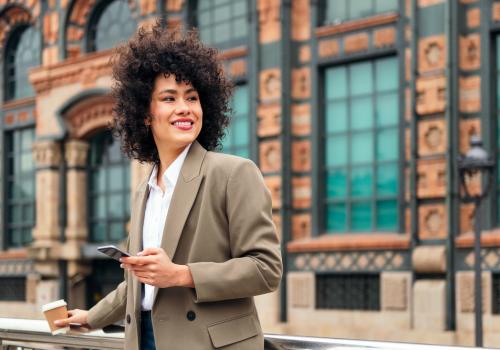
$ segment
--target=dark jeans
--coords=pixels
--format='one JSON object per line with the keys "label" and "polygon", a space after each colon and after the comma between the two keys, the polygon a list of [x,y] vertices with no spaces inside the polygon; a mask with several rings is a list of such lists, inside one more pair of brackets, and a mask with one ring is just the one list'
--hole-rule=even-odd
{"label": "dark jeans", "polygon": [[141,311],[141,333],[140,337],[141,341],[141,350],[156,350],[151,315],[151,311]]}

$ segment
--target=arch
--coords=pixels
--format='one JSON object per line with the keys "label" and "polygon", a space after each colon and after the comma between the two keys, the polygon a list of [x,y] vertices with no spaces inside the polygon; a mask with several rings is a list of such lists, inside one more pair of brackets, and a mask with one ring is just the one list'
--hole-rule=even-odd
{"label": "arch", "polygon": [[29,9],[17,4],[10,4],[3,7],[0,11],[0,43],[4,49],[3,54],[5,54],[5,50],[7,41],[11,34],[17,29],[21,26],[31,26],[35,24],[30,10]]}
{"label": "arch", "polygon": [[59,114],[62,118],[62,123],[64,128],[67,132],[69,138],[80,139],[86,138],[97,132],[107,128],[112,123],[112,114],[114,102],[112,98],[106,90],[96,89],[78,95],[68,101],[61,109]]}

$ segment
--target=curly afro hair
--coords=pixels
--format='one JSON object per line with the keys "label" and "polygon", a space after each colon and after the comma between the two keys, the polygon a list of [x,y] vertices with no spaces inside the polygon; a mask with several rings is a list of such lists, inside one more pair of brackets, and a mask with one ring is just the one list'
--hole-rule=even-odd
{"label": "curly afro hair", "polygon": [[113,128],[114,134],[122,139],[122,149],[127,156],[145,162],[159,163],[159,156],[151,130],[144,122],[151,120],[150,107],[155,78],[160,74],[175,76],[177,82],[188,82],[198,91],[203,112],[203,125],[197,140],[206,150],[215,150],[219,148],[226,128],[229,122],[231,112],[229,104],[233,89],[233,85],[226,77],[219,59],[217,50],[206,46],[200,42],[196,31],[190,31],[184,34],[178,31],[168,31],[157,22],[150,30],[140,28],[127,43],[117,48],[113,60],[113,77],[115,81],[111,91],[115,100]]}

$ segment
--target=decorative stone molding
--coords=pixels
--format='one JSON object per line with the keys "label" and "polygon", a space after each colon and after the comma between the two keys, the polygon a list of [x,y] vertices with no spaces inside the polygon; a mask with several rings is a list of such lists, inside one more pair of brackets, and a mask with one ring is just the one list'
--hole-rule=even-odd
{"label": "decorative stone molding", "polygon": [[492,10],[491,12],[492,16],[492,20],[495,22],[496,22],[500,21],[500,3],[498,2],[493,2],[492,6]]}
{"label": "decorative stone molding", "polygon": [[64,118],[67,123],[70,137],[80,139],[85,137],[89,134],[96,130],[106,128],[111,124],[112,120],[113,101],[110,96],[102,95],[87,98],[71,107],[65,114]]}
{"label": "decorative stone molding", "polygon": [[296,172],[307,172],[311,170],[311,142],[307,140],[301,141],[294,141],[292,144],[292,170]]}
{"label": "decorative stone molding", "polygon": [[57,142],[51,141],[36,141],[33,146],[34,159],[36,164],[37,168],[54,167],[59,166],[61,159],[61,151],[60,146]]}
{"label": "decorative stone molding", "polygon": [[[475,290],[474,285],[475,277],[474,272],[468,271],[461,271],[456,273],[457,286],[456,290],[457,310],[460,313],[473,313],[475,309]],[[492,295],[491,297],[492,289],[492,274],[488,270],[481,273],[482,295],[482,308],[483,314],[491,314],[492,310]]]}
{"label": "decorative stone molding", "polygon": [[367,50],[369,47],[369,38],[368,33],[360,33],[358,34],[352,34],[345,37],[343,42],[344,46],[344,52],[347,54],[357,53],[358,52]]}
{"label": "decorative stone molding", "polygon": [[446,166],[445,159],[434,159],[430,160],[419,160],[417,167],[417,196],[420,198],[430,198],[443,197],[446,192]]}
{"label": "decorative stone molding", "polygon": [[373,35],[374,39],[374,45],[376,48],[391,47],[395,45],[396,41],[397,35],[396,31],[394,27],[387,27],[389,28],[384,28],[376,30]]}
{"label": "decorative stone molding", "polygon": [[459,42],[460,46],[459,57],[460,68],[464,70],[475,70],[479,69],[481,64],[480,55],[480,48],[481,42],[479,34],[473,34],[466,36],[460,36]]}
{"label": "decorative stone molding", "polygon": [[111,50],[103,50],[103,51],[92,53],[80,58],[71,60],[71,62],[66,61],[49,66],[44,66],[32,69],[30,73],[30,80],[37,94],[44,94],[55,88],[72,84],[79,83],[88,87],[95,83],[95,79],[105,76],[111,76],[111,66],[110,64]]}
{"label": "decorative stone molding", "polygon": [[293,214],[292,217],[292,240],[298,240],[311,237],[311,223],[312,219],[310,214]]}
{"label": "decorative stone molding", "polygon": [[481,85],[481,80],[480,76],[473,76],[469,77],[464,77],[459,79],[459,108],[461,112],[468,113],[473,113],[480,112],[481,108],[481,95],[480,91]]}
{"label": "decorative stone molding", "polygon": [[472,8],[466,12],[466,20],[467,26],[471,29],[476,28],[480,26],[481,15],[480,8]]}
{"label": "decorative stone molding", "polygon": [[263,173],[278,172],[281,168],[281,145],[280,141],[264,141],[259,144],[259,150],[260,168]]}
{"label": "decorative stone molding", "polygon": [[262,70],[260,73],[260,89],[259,87],[260,95],[260,99],[263,101],[268,101],[279,100],[281,96],[281,72],[279,68],[271,68],[273,69]]}
{"label": "decorative stone molding", "polygon": [[316,294],[315,289],[315,277],[314,273],[308,272],[289,272],[287,276],[288,296],[289,308],[301,308],[314,309],[315,305],[315,298]]}
{"label": "decorative stone molding", "polygon": [[311,177],[292,177],[292,198],[293,196],[292,204],[294,208],[309,208],[311,205],[312,190]]}
{"label": "decorative stone molding", "polygon": [[291,94],[292,98],[297,99],[306,99],[310,97],[311,93],[311,71],[309,67],[300,68],[292,69],[292,89]]}
{"label": "decorative stone molding", "polygon": [[460,231],[463,235],[463,233],[468,233],[473,232],[474,228],[474,212],[475,212],[473,204],[462,204],[460,207]]}
{"label": "decorative stone molding", "polygon": [[302,63],[306,63],[310,62],[311,58],[311,49],[310,45],[305,45],[307,44],[303,45],[299,48],[299,62]]}
{"label": "decorative stone molding", "polygon": [[460,120],[459,125],[459,133],[460,131],[459,144],[460,151],[463,155],[469,150],[470,146],[470,140],[473,135],[481,135],[481,124],[478,118],[470,119]]}
{"label": "decorative stone molding", "polygon": [[416,90],[417,94],[416,101],[416,110],[419,115],[424,115],[444,112],[446,105],[446,80],[445,76],[441,75],[440,76],[430,77],[422,77],[417,79],[416,84]]}
{"label": "decorative stone molding", "polygon": [[292,104],[291,108],[292,128],[292,134],[296,136],[308,136],[311,132],[311,105],[305,103],[303,104]]}
{"label": "decorative stone molding", "polygon": [[272,206],[273,209],[277,209],[281,208],[281,176],[265,176],[264,179],[266,185],[270,192],[271,192]]}
{"label": "decorative stone molding", "polygon": [[447,139],[445,123],[444,119],[434,119],[432,120],[423,120],[418,122],[418,152],[419,156],[426,156],[440,154],[444,154],[446,151],[447,143]]}
{"label": "decorative stone molding", "polygon": [[433,71],[437,70],[441,70],[445,68],[446,60],[446,56],[445,35],[437,35],[433,36],[424,38],[419,40],[418,59],[418,68],[420,73],[424,73]]}
{"label": "decorative stone molding", "polygon": [[435,245],[437,246],[421,246],[417,247],[413,250],[412,257],[412,261],[413,267],[415,272],[420,273],[442,273],[446,272],[446,246]]}
{"label": "decorative stone molding", "polygon": [[238,60],[233,60],[229,63],[229,67],[228,70],[230,75],[234,78],[244,76],[247,74],[247,63],[245,59],[236,59]]}
{"label": "decorative stone molding", "polygon": [[186,0],[166,0],[167,4],[167,11],[170,12],[177,12],[181,11],[184,5],[185,1]]}
{"label": "decorative stone molding", "polygon": [[[44,15],[43,19],[43,23],[44,43],[47,45],[53,45],[57,43],[58,36],[59,32],[59,12],[49,12]],[[83,37],[83,29],[81,31],[80,37]]]}
{"label": "decorative stone molding", "polygon": [[[13,6],[6,9],[2,14],[0,18],[0,42],[2,43],[2,47],[6,47],[6,41],[13,28],[20,24],[26,24],[33,25],[34,19],[38,17],[40,13],[40,6],[39,2],[35,3],[31,3],[31,7],[27,5],[25,0],[23,5],[31,11],[29,12],[22,7],[18,6]],[[24,1],[19,1],[22,3]]]}
{"label": "decorative stone molding", "polygon": [[80,140],[71,140],[66,142],[65,147],[65,157],[68,167],[82,167],[86,166],[88,152],[89,146],[88,142]]}
{"label": "decorative stone molding", "polygon": [[420,7],[424,7],[433,6],[442,3],[444,3],[444,0],[418,0],[418,6]]}
{"label": "decorative stone molding", "polygon": [[446,211],[444,205],[440,204],[431,204],[427,205],[420,205],[418,210],[419,214],[419,237],[422,239],[440,239],[445,238],[448,233],[447,220],[447,216]]}
{"label": "decorative stone molding", "polygon": [[258,136],[261,137],[275,136],[280,134],[281,130],[281,106],[278,104],[271,105],[259,105],[257,112],[258,121],[257,132]]}
{"label": "decorative stone molding", "polygon": [[386,311],[405,311],[409,309],[409,305],[411,298],[412,280],[412,276],[411,272],[382,272],[380,277],[381,299],[381,310]]}
{"label": "decorative stone molding", "polygon": [[358,234],[340,235],[330,235],[326,234],[306,240],[288,242],[287,249],[289,253],[298,253],[324,251],[338,251],[367,250],[371,251],[376,250],[380,251],[387,250],[407,250],[410,245],[409,235],[396,234],[392,233],[376,233],[364,234],[356,233]]}
{"label": "decorative stone molding", "polygon": [[311,27],[310,20],[311,22],[310,9],[310,0],[292,0],[291,19],[292,23],[291,30],[291,35],[292,39],[298,41],[302,41],[310,39],[311,35]]}
{"label": "decorative stone molding", "polygon": [[281,0],[257,0],[257,9],[259,16],[259,42],[262,44],[273,42],[279,40],[281,36],[281,25],[280,12]]}
{"label": "decorative stone molding", "polygon": [[413,308],[414,312],[413,316],[414,320],[414,329],[430,331],[444,331],[446,328],[446,280],[417,280],[413,286]]}
{"label": "decorative stone molding", "polygon": [[316,35],[319,37],[331,36],[336,34],[343,33],[358,31],[396,22],[399,18],[399,14],[395,13],[387,13],[385,14],[377,15],[357,20],[347,21],[348,22],[333,25],[329,25],[317,28],[316,31]]}
{"label": "decorative stone molding", "polygon": [[319,41],[318,46],[318,54],[320,58],[332,57],[335,56],[339,55],[339,43],[337,39],[330,39],[328,40],[323,40]]}

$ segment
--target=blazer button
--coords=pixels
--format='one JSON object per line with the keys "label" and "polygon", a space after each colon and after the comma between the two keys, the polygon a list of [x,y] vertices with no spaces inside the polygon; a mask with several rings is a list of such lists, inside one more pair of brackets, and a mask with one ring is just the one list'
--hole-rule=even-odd
{"label": "blazer button", "polygon": [[129,314],[126,315],[126,320],[127,324],[130,324],[131,322],[131,318]]}
{"label": "blazer button", "polygon": [[196,315],[194,311],[188,311],[186,316],[189,321],[194,321],[196,317]]}

